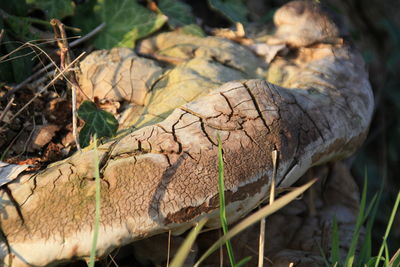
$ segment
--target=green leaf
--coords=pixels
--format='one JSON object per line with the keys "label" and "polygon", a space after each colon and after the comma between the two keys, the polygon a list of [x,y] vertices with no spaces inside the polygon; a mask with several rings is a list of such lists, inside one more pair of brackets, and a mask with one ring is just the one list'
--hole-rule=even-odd
{"label": "green leaf", "polygon": [[100,18],[96,15],[94,10],[97,3],[96,0],[88,0],[90,1],[85,1],[85,3],[77,5],[76,7],[75,14],[71,19],[72,21],[72,25],[79,27],[83,32],[83,33],[87,33],[94,29],[96,27],[101,24],[101,22]]}
{"label": "green leaf", "polygon": [[[147,36],[157,30],[167,21],[167,17],[162,14],[156,14],[132,0],[121,0],[117,1],[107,0],[97,0],[97,3],[93,5],[91,0],[86,7],[79,9],[78,17],[82,22],[77,25],[85,25],[87,21],[90,25],[90,29],[105,21],[106,25],[105,28],[99,33],[94,41],[96,48],[101,49],[109,49],[115,47],[125,47],[134,48],[136,40]],[[95,21],[97,25],[93,25],[91,21]],[[88,31],[88,26],[82,28]]]}
{"label": "green leaf", "polygon": [[74,5],[73,1],[69,0],[26,0],[26,3],[32,5],[36,8],[43,10],[46,14],[48,19],[54,18],[61,19],[67,16],[70,16],[74,14],[75,5]]}
{"label": "green leaf", "polygon": [[336,216],[334,216],[332,224],[331,241],[331,251],[330,262],[333,264],[338,264],[340,260],[340,246],[339,233],[337,221]]}
{"label": "green leaf", "polygon": [[159,0],[158,3],[158,7],[162,13],[166,15],[168,18],[168,23],[171,28],[175,28],[177,27],[195,23],[194,17],[191,10],[191,7],[185,3],[175,0]]}
{"label": "green leaf", "polygon": [[91,137],[96,134],[98,138],[105,137],[110,137],[114,136],[118,128],[118,122],[111,113],[105,111],[97,108],[96,104],[90,101],[84,101],[81,105],[78,110],[78,116],[86,122],[79,134],[79,142],[82,147],[89,145]]}
{"label": "green leaf", "polygon": [[211,8],[217,11],[223,15],[225,17],[232,22],[239,22],[243,24],[245,24],[248,22],[247,19],[248,10],[242,0],[208,0],[208,2]]}

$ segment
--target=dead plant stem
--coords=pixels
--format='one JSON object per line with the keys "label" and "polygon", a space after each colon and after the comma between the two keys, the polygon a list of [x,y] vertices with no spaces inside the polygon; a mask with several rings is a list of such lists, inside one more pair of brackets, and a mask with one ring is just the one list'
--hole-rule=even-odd
{"label": "dead plant stem", "polygon": [[[63,70],[71,61],[71,55],[68,42],[64,24],[60,20],[56,19],[52,19],[50,22],[53,27],[55,35],[55,39],[57,40],[57,44],[60,50],[60,65]],[[66,74],[71,82],[70,86],[71,90],[72,100],[72,132],[75,142],[76,146],[79,151],[81,150],[78,137],[77,124],[77,106],[76,91],[79,86],[76,79],[74,71],[69,70]]]}
{"label": "dead plant stem", "polygon": [[[23,81],[17,85],[11,90],[4,95],[0,100],[1,101],[5,100],[6,98],[15,93],[23,87],[25,86],[33,80],[40,76],[48,70],[56,66],[54,62],[51,62],[45,66]],[[105,23],[102,23],[90,32],[81,38],[74,41],[69,44],[71,48],[76,46],[89,39],[95,35],[99,32],[105,27]],[[17,51],[12,51],[15,52]]]}
{"label": "dead plant stem", "polygon": [[11,104],[12,105],[15,98],[16,97],[12,97],[8,103],[7,104],[5,108],[2,112],[2,113],[0,117],[0,122],[2,122],[10,108],[11,108]]}
{"label": "dead plant stem", "polygon": [[[10,118],[9,122],[5,123],[8,124],[10,123],[23,111],[42,93],[46,90],[52,85],[53,85],[55,81],[56,81],[62,76],[63,76],[66,71],[79,60],[82,56],[86,54],[85,52],[82,52],[79,56],[68,65],[65,69],[60,72],[45,86],[30,99],[12,118]],[[4,126],[0,128],[0,132],[2,130]]]}
{"label": "dead plant stem", "polygon": [[1,44],[4,34],[4,29],[1,29],[0,32],[0,44]]}
{"label": "dead plant stem", "polygon": [[172,233],[170,229],[168,232],[168,237],[167,252],[167,258],[166,267],[169,267],[170,260],[170,256],[171,242],[171,235]]}
{"label": "dead plant stem", "polygon": [[[277,166],[278,151],[277,150],[273,150],[271,155],[272,159],[273,171],[271,180],[269,201],[269,205],[272,205],[275,199],[275,190]],[[259,244],[258,263],[258,267],[263,267],[264,259],[265,236],[265,234],[266,221],[265,217],[260,221],[260,229]]]}

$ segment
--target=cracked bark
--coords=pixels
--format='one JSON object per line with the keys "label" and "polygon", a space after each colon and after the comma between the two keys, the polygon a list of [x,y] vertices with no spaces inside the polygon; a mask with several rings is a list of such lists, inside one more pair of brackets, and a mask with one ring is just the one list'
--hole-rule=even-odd
{"label": "cracked bark", "polygon": [[[248,79],[255,76],[255,69],[263,64],[245,48],[220,38],[206,37],[207,41],[191,36],[190,44],[198,48],[182,58],[182,63],[163,70],[155,63],[134,55],[134,64],[141,62],[153,68],[151,78],[139,74],[143,87],[134,89],[129,79],[130,92],[118,87],[127,97],[137,97],[137,105],[144,105],[142,113],[134,119],[137,130],[123,137],[99,147],[102,178],[102,213],[97,256],[105,255],[114,248],[165,231],[179,233],[191,227],[204,216],[209,218],[208,227],[217,227],[219,223],[217,207],[218,189],[217,147],[216,133],[223,139],[228,218],[231,223],[245,215],[266,198],[272,171],[271,150],[279,150],[279,166],[276,177],[279,187],[289,187],[313,166],[347,157],[357,149],[365,138],[373,108],[373,97],[362,58],[353,48],[345,44],[322,43],[317,38],[312,46],[296,48],[292,56],[277,57],[270,65],[266,77],[278,84],[273,84],[261,79]],[[23,175],[0,190],[1,216],[1,229],[6,239],[0,245],[0,259],[6,262],[13,257],[13,266],[42,265],[89,256],[95,203],[93,151],[82,151],[37,173]],[[156,53],[168,47],[175,47],[178,42],[187,43],[187,39],[175,33],[166,33],[150,39],[147,49]],[[195,71],[195,62],[208,65],[213,59],[226,65],[218,64],[218,74]],[[185,88],[199,85],[202,89],[195,92],[175,92],[172,88],[177,85],[170,81],[177,81]],[[206,45],[212,41],[228,51],[222,54]],[[174,78],[175,72],[191,75],[187,80]],[[165,94],[167,106],[156,109]],[[136,69],[128,62],[130,78]],[[173,97],[174,106],[168,102]],[[234,81],[229,83],[225,75]]]}

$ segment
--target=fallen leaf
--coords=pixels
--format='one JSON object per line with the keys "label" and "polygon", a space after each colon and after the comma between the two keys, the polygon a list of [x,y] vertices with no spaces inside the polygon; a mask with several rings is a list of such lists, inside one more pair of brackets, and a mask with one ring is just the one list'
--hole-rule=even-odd
{"label": "fallen leaf", "polygon": [[30,147],[31,148],[27,150],[39,150],[43,147],[50,142],[55,135],[56,132],[60,130],[60,127],[56,125],[52,124],[47,124],[49,125],[43,125],[36,127],[32,137],[32,141]]}
{"label": "fallen leaf", "polygon": [[0,162],[0,186],[2,186],[8,183],[17,178],[18,175],[26,169],[32,165],[19,165],[11,164],[1,161]]}
{"label": "fallen leaf", "polygon": [[266,63],[270,63],[275,57],[278,53],[280,51],[286,48],[286,45],[282,44],[275,45],[271,45],[264,43],[257,43],[249,46],[257,55],[264,56],[265,58]]}

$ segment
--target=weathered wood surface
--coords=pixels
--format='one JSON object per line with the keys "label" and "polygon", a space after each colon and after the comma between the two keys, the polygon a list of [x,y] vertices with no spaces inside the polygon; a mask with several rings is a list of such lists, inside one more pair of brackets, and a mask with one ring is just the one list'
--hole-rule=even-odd
{"label": "weathered wood surface", "polygon": [[[217,151],[217,132],[222,137],[224,152],[228,219],[232,222],[245,215],[266,198],[272,172],[271,151],[279,151],[279,166],[277,172],[278,187],[289,187],[313,166],[347,157],[359,147],[366,136],[373,108],[373,97],[362,57],[345,42],[337,42],[339,32],[330,31],[329,39],[313,37],[314,42],[296,43],[289,54],[276,57],[268,67],[264,77],[270,82],[260,78],[263,63],[245,47],[214,37],[208,37],[207,42],[197,37],[179,37],[176,33],[162,34],[148,41],[148,51],[174,60],[174,66],[166,68],[162,64],[134,55],[135,60],[156,69],[153,73],[157,77],[140,75],[141,64],[130,70],[129,75],[138,70],[138,79],[146,79],[141,87],[125,95],[138,105],[143,105],[131,119],[137,130],[119,139],[102,145],[99,149],[101,167],[102,213],[97,255],[101,256],[124,244],[170,230],[177,233],[189,228],[203,217],[209,217],[209,227],[218,226]],[[12,257],[13,266],[42,265],[89,256],[92,238],[95,203],[94,152],[86,150],[37,173],[25,174],[0,190],[2,242],[0,248],[0,258],[7,264]],[[298,18],[286,9],[297,9],[293,4],[284,7],[277,17],[291,15],[294,21]],[[322,14],[315,5],[305,8],[303,13],[312,12],[316,18]],[[270,39],[275,43],[292,44],[279,34]],[[302,27],[313,27],[312,15]],[[299,32],[285,28],[285,37]],[[124,50],[115,50],[111,53],[124,54]]]}

